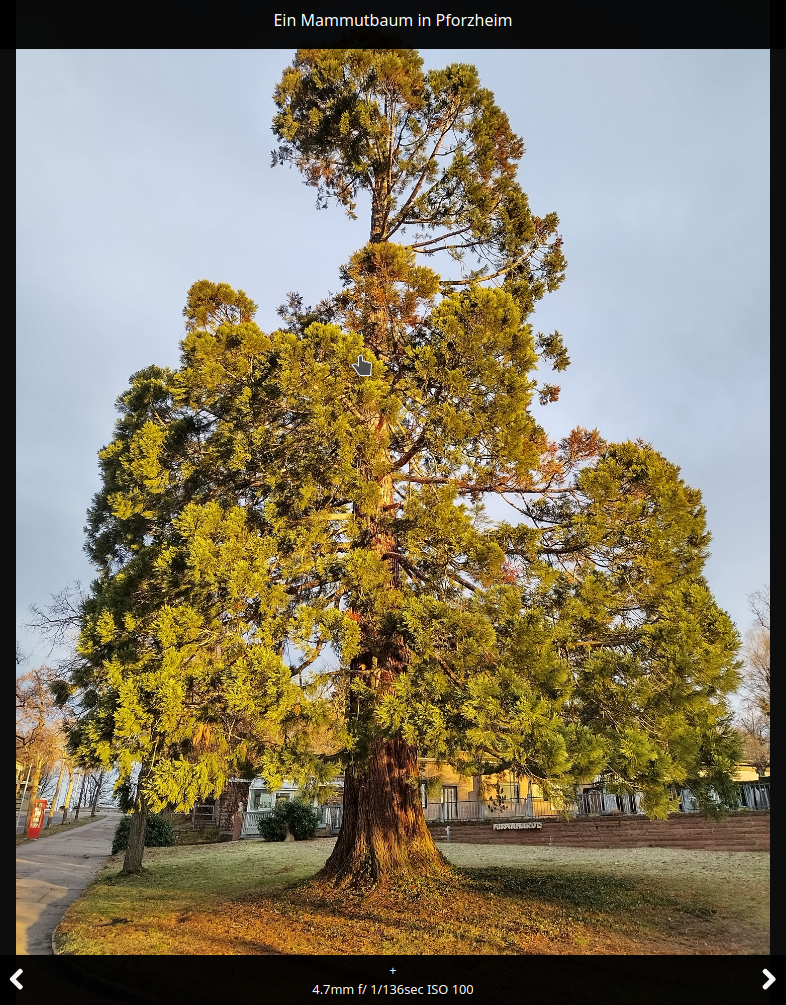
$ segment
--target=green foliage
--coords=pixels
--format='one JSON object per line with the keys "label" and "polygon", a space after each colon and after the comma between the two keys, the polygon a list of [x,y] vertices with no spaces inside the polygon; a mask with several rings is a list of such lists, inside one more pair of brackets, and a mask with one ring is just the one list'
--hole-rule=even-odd
{"label": "green foliage", "polygon": [[[177,841],[176,834],[170,820],[159,814],[151,813],[147,816],[144,847],[169,847],[175,845]],[[113,856],[127,848],[131,824],[131,815],[126,815],[121,818],[115,830],[111,852]]]}
{"label": "green foliage", "polygon": [[270,814],[260,818],[258,825],[261,836],[267,841],[285,841],[287,826],[295,840],[309,840],[315,838],[319,820],[319,814],[317,810],[303,800],[279,800]]}
{"label": "green foliage", "polygon": [[[371,196],[370,242],[390,242],[393,236],[415,231],[410,247],[420,255],[444,254],[457,261],[469,259],[475,267],[466,278],[442,281],[449,286],[465,286],[487,277],[504,276],[509,289],[527,314],[544,293],[558,288],[564,276],[565,263],[556,214],[533,217],[526,197],[514,177],[525,147],[488,90],[481,87],[475,67],[455,63],[443,69],[424,72],[420,56],[412,50],[338,49],[300,49],[273,94],[278,110],[272,128],[281,145],[273,153],[273,163],[290,163],[301,171],[307,184],[317,189],[317,206],[323,208],[333,199],[354,219],[359,192]],[[557,353],[556,359],[567,366],[567,355]]]}
{"label": "green foliage", "polygon": [[[127,806],[186,809],[239,776],[318,786],[363,757],[374,739],[401,735],[426,755],[478,774],[507,769],[536,778],[555,800],[604,771],[618,791],[642,790],[647,813],[668,811],[668,786],[688,781],[720,793],[734,768],[726,696],[738,686],[737,633],[701,576],[710,544],[700,495],[654,447],[638,441],[607,445],[596,430],[577,429],[555,443],[531,414],[533,399],[552,400],[559,389],[535,380],[539,364],[563,371],[569,360],[559,332],[534,334],[529,317],[537,300],[560,283],[564,268],[556,216],[533,217],[514,175],[523,147],[471,66],[427,73],[411,50],[301,50],[276,91],[278,160],[293,163],[320,192],[354,213],[361,190],[372,195],[370,241],[341,268],[342,291],[312,309],[293,293],[279,331],[260,331],[251,299],[224,283],[199,280],[188,292],[179,367],[141,369],[119,400],[114,438],[99,454],[102,484],[88,515],[86,549],[98,572],[82,608],[79,659],[59,697],[82,704],[69,744],[78,759],[117,767]],[[459,280],[445,279],[415,257],[440,251],[485,262]],[[490,496],[509,504],[511,520],[492,519],[483,506]],[[351,365],[361,353],[372,365],[372,376],[359,380]]]}
{"label": "green foliage", "polygon": [[309,840],[315,838],[319,819],[319,813],[316,808],[300,800],[291,800],[286,803],[286,813],[285,818],[295,840]]}
{"label": "green foliage", "polygon": [[286,822],[282,812],[276,812],[280,806],[284,805],[284,801],[280,801],[271,813],[260,818],[258,822],[258,827],[260,834],[265,841],[276,842],[283,842],[286,837]]}

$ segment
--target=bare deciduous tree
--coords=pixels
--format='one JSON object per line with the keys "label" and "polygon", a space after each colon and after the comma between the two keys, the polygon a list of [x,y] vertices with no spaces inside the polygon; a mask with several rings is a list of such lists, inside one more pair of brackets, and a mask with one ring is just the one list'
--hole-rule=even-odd
{"label": "bare deciduous tree", "polygon": [[749,705],[755,708],[769,723],[770,717],[770,599],[769,586],[765,586],[749,596],[749,606],[755,618],[754,623],[746,633],[743,651],[745,662],[744,679],[742,687]]}
{"label": "bare deciduous tree", "polygon": [[55,677],[55,672],[45,664],[16,678],[16,757],[18,762],[31,767],[30,794],[26,824],[26,830],[32,813],[33,801],[40,791],[45,791],[56,774],[58,762],[64,755],[65,736],[63,731],[66,719],[63,710],[57,706],[50,686]]}
{"label": "bare deciduous tree", "polygon": [[743,681],[741,687],[744,703],[742,712],[738,718],[739,729],[743,740],[746,760],[755,767],[760,777],[764,777],[770,765],[770,587],[766,585],[748,596],[750,610],[754,616],[754,622],[746,633],[742,651],[744,660]]}

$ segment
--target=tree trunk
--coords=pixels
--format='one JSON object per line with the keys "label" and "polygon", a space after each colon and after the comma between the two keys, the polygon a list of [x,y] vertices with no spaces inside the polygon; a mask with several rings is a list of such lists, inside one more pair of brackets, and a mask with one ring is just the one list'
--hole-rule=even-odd
{"label": "tree trunk", "polygon": [[34,802],[37,796],[42,764],[42,757],[37,757],[29,790],[28,802],[28,806],[26,815],[24,832],[27,836],[29,829],[34,807]]}
{"label": "tree trunk", "polygon": [[[396,881],[429,876],[446,878],[451,875],[450,867],[437,848],[426,824],[417,784],[418,762],[416,749],[400,737],[370,739],[367,755],[357,766],[350,764],[345,773],[342,827],[332,854],[316,878],[340,886],[384,886]],[[373,736],[373,707],[401,673],[407,672],[408,652],[404,639],[398,634],[379,633],[365,621],[364,611],[355,611],[362,626],[363,645],[361,653],[352,660],[351,675],[360,677],[375,696],[370,702],[359,694],[349,700],[350,719],[359,727],[359,737]],[[377,552],[390,569],[390,591],[400,590],[397,541],[388,516],[394,503],[392,464],[389,473],[381,479],[376,509],[369,514],[356,510],[356,516],[367,525],[365,544]],[[388,436],[387,420],[381,415],[376,424],[376,434],[382,441]]]}
{"label": "tree trunk", "polygon": [[77,801],[74,817],[73,816],[74,821],[78,820],[82,800],[87,777],[87,771],[83,771],[82,774],[81,784]]}
{"label": "tree trunk", "polygon": [[104,774],[103,769],[99,775],[96,785],[96,790],[91,805],[91,818],[96,816],[97,807],[103,784]]}
{"label": "tree trunk", "polygon": [[69,782],[65,799],[63,805],[63,812],[62,823],[65,824],[67,820],[69,806],[72,793],[75,772],[74,771],[73,766],[69,761]]}
{"label": "tree trunk", "polygon": [[65,762],[63,758],[61,758],[59,774],[54,794],[53,795],[49,809],[46,827],[48,829],[52,822],[52,820],[56,807],[57,800],[59,795],[65,766]]}
{"label": "tree trunk", "polygon": [[122,872],[126,874],[135,874],[141,872],[144,852],[148,811],[146,800],[140,797],[132,812],[128,840]]}
{"label": "tree trunk", "polygon": [[334,850],[317,878],[341,885],[386,884],[398,878],[449,875],[449,867],[437,848],[426,825],[417,784],[417,757],[415,749],[399,738],[372,741],[369,762],[361,767],[349,767],[345,776],[343,822]]}
{"label": "tree trunk", "polygon": [[20,813],[29,789],[29,782],[32,769],[32,764],[29,764],[28,767],[26,777],[23,784],[21,799],[19,796],[17,787],[17,798],[20,798],[19,810],[17,814],[17,824]]}

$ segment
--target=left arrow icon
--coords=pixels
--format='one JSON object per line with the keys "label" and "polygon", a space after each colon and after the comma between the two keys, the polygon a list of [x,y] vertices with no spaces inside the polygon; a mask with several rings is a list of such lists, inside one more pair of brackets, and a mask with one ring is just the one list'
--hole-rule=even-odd
{"label": "left arrow icon", "polygon": [[19,991],[23,988],[22,984],[18,981],[19,976],[23,973],[23,969],[19,969],[11,976],[10,980]]}

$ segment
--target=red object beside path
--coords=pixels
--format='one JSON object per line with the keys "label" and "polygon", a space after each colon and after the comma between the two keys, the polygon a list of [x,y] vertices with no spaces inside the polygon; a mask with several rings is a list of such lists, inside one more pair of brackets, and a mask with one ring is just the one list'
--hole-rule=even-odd
{"label": "red object beside path", "polygon": [[34,801],[32,814],[28,831],[27,837],[31,839],[35,839],[39,838],[43,823],[48,800],[40,800],[36,799]]}

